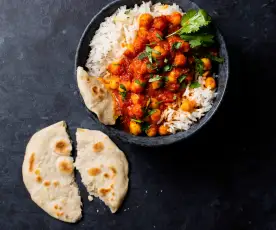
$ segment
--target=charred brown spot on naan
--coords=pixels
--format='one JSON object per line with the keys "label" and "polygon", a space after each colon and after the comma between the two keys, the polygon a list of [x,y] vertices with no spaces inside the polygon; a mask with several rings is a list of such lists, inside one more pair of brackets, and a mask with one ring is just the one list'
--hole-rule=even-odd
{"label": "charred brown spot on naan", "polygon": [[49,187],[51,184],[51,182],[49,181],[44,181],[43,184],[45,187]]}
{"label": "charred brown spot on naan", "polygon": [[100,190],[99,188],[99,193],[101,196],[105,196],[112,190],[109,188],[102,188]]}
{"label": "charred brown spot on naan", "polygon": [[114,178],[116,176],[117,172],[116,168],[112,166],[109,167],[109,168],[112,172],[113,173],[112,178]]}
{"label": "charred brown spot on naan", "polygon": [[68,144],[65,140],[61,140],[59,141],[55,144],[55,148],[54,151],[59,154],[62,155],[67,155],[71,152],[70,151],[68,148]]}
{"label": "charred brown spot on naan", "polygon": [[41,176],[37,176],[36,179],[37,182],[40,183],[42,182],[42,177]]}
{"label": "charred brown spot on naan", "polygon": [[53,183],[54,187],[57,187],[60,183],[58,181],[54,181]]}
{"label": "charred brown spot on naan", "polygon": [[91,168],[89,169],[88,170],[88,174],[91,176],[96,176],[100,174],[101,173],[101,169],[99,168]]}
{"label": "charred brown spot on naan", "polygon": [[101,152],[104,148],[104,144],[102,142],[98,142],[94,144],[93,147],[94,152]]}
{"label": "charred brown spot on naan", "polygon": [[66,174],[71,174],[73,171],[73,167],[72,162],[65,160],[61,160],[63,161],[58,162],[58,168],[61,173]]}
{"label": "charred brown spot on naan", "polygon": [[29,172],[32,172],[33,170],[35,158],[35,153],[32,153],[29,160]]}
{"label": "charred brown spot on naan", "polygon": [[64,212],[58,212],[56,213],[57,217],[60,217],[64,215]]}
{"label": "charred brown spot on naan", "polygon": [[105,178],[109,179],[110,177],[108,173],[105,173],[104,176]]}

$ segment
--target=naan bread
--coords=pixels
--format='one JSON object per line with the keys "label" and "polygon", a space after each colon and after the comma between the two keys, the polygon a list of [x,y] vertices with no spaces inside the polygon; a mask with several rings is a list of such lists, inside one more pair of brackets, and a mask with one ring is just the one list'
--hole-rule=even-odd
{"label": "naan bread", "polygon": [[86,187],[89,194],[100,198],[110,209],[112,213],[116,212],[120,206],[128,190],[128,163],[124,154],[110,139],[109,137],[100,131],[83,129],[77,129],[76,137],[77,141],[77,157],[75,163],[76,168],[81,173],[82,181]]}
{"label": "naan bread", "polygon": [[111,94],[105,87],[103,83],[99,81],[96,77],[92,77],[88,75],[88,73],[81,67],[77,67],[77,80],[79,89],[82,96],[85,104],[88,109],[96,114],[98,118],[103,124],[108,125],[114,125],[116,120],[115,117],[115,103],[113,98]]}
{"label": "naan bread", "polygon": [[32,136],[27,146],[22,169],[23,180],[27,189],[30,194],[33,201],[46,212],[50,215],[62,221],[74,223],[81,218],[81,205],[82,207],[81,199],[77,185],[74,180],[74,171],[73,158],[70,156],[72,148],[70,140],[66,130],[66,125],[64,121],[61,121],[39,131]]}

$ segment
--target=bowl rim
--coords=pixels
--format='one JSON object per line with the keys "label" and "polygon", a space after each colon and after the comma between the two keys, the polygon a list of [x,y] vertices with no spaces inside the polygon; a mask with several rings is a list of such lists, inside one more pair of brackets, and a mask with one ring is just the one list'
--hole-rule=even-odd
{"label": "bowl rim", "polygon": [[[220,50],[223,45],[224,47],[224,51],[223,55],[224,59],[224,64],[226,65],[225,78],[223,87],[219,90],[220,96],[215,98],[215,102],[212,107],[198,122],[193,124],[188,130],[184,131],[179,131],[174,134],[172,134],[165,136],[147,137],[149,136],[135,136],[128,133],[122,130],[117,129],[112,126],[108,126],[101,123],[98,119],[96,115],[87,108],[85,104],[82,96],[78,87],[78,94],[82,103],[86,110],[89,114],[89,117],[99,125],[100,125],[100,129],[108,135],[115,138],[127,143],[132,144],[148,147],[157,147],[164,146],[176,143],[184,140],[192,136],[196,133],[211,120],[213,116],[218,109],[222,102],[224,98],[228,83],[229,77],[229,57],[225,40],[218,27],[215,22],[212,21],[216,32],[216,38],[219,38],[220,42]],[[76,72],[78,64],[80,57],[80,51],[84,41],[85,37],[88,36],[90,30],[93,26],[94,21],[101,15],[110,8],[119,3],[119,7],[127,4],[121,2],[124,0],[116,0],[111,2],[106,5],[99,11],[94,15],[86,27],[82,34],[77,47],[75,56],[74,71],[74,77],[77,84],[77,76]],[[185,0],[196,8],[201,8],[194,2],[189,0]],[[175,1],[172,0],[168,0],[171,4]],[[138,3],[132,2],[133,6]],[[112,16],[110,15],[106,15],[105,17]],[[89,45],[86,49],[90,49]],[[157,2],[163,2],[161,0]],[[97,25],[97,29],[100,27]],[[180,4],[180,8],[182,8]]]}

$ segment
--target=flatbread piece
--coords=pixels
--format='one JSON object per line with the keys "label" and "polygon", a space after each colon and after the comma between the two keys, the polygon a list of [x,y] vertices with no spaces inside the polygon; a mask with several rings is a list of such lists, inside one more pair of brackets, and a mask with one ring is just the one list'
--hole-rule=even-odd
{"label": "flatbread piece", "polygon": [[115,111],[115,102],[110,92],[105,87],[103,83],[99,81],[96,77],[89,76],[89,74],[81,67],[77,67],[77,80],[79,89],[82,96],[85,104],[88,109],[96,114],[98,118],[103,124],[108,125],[114,125],[116,120]]}
{"label": "flatbread piece", "polygon": [[74,223],[82,217],[81,210],[82,203],[79,195],[79,191],[74,179],[74,171],[73,158],[69,155],[71,155],[72,146],[68,135],[66,131],[66,125],[64,120],[43,129],[34,134],[30,140],[27,146],[22,169],[23,181],[33,201],[46,212],[53,217],[63,221]]}
{"label": "flatbread piece", "polygon": [[77,129],[76,135],[77,143],[77,157],[75,163],[76,168],[81,173],[82,181],[86,187],[89,194],[100,198],[110,209],[112,213],[116,212],[120,206],[127,192],[129,179],[128,178],[128,163],[124,154],[112,141],[109,137],[100,131],[83,129]]}

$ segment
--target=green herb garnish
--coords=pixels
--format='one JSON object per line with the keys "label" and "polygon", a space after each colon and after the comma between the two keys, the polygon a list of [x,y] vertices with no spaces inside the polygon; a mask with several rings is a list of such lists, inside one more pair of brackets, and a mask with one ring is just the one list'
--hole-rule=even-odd
{"label": "green herb garnish", "polygon": [[168,37],[173,36],[171,35],[178,34],[184,40],[189,42],[189,43],[192,49],[193,48],[200,46],[209,46],[209,45],[214,43],[214,39],[213,41],[214,36],[210,34],[204,33],[197,33],[200,29],[209,25],[211,21],[211,18],[204,9],[199,9],[198,11],[194,10],[190,10],[186,12],[187,13],[182,16],[181,23],[181,28],[178,30],[167,36]]}
{"label": "green herb garnish", "polygon": [[125,99],[127,94],[125,86],[122,84],[119,85],[119,86],[123,91],[122,92],[120,91],[119,93],[122,97],[123,101]]}
{"label": "green herb garnish", "polygon": [[186,88],[187,86],[185,82],[183,82],[180,87],[182,89]]}
{"label": "green herb garnish", "polygon": [[165,75],[164,80],[166,82],[169,80],[167,75],[166,77]]}
{"label": "green herb garnish", "polygon": [[158,75],[155,75],[155,77],[150,78],[149,81],[150,82],[158,81],[162,79],[162,76]]}
{"label": "green herb garnish", "polygon": [[200,46],[209,46],[213,44],[214,42],[214,36],[210,34],[202,33],[204,34],[197,33],[195,34],[183,34],[180,36],[183,40],[188,41],[192,49],[193,48]]}
{"label": "green herb garnish", "polygon": [[139,54],[138,59],[141,60],[147,57],[147,53],[143,52]]}
{"label": "green herb garnish", "polygon": [[138,123],[142,123],[143,121],[142,120],[132,119],[131,120]]}
{"label": "green herb garnish", "polygon": [[172,47],[172,48],[176,50],[180,48],[182,44],[181,42],[175,42]]}
{"label": "green herb garnish", "polygon": [[204,71],[204,65],[201,59],[197,58],[195,58],[195,68],[197,73],[199,73],[199,75],[202,75]]}
{"label": "green herb garnish", "polygon": [[156,37],[161,40],[163,40],[163,38],[157,33],[156,32]]}
{"label": "green herb garnish", "polygon": [[173,100],[176,100],[177,98],[177,97],[174,93]]}
{"label": "green herb garnish", "polygon": [[136,79],[134,82],[143,87],[146,85],[145,83],[140,81],[141,80]]}
{"label": "green herb garnish", "polygon": [[166,57],[164,60],[164,63],[167,63],[168,61],[168,59]]}
{"label": "green herb garnish", "polygon": [[173,66],[168,64],[169,65],[164,66],[163,70],[164,72],[168,72],[171,71]]}
{"label": "green herb garnish", "polygon": [[150,124],[146,122],[143,122],[141,126],[143,132],[145,132],[150,128]]}
{"label": "green herb garnish", "polygon": [[215,56],[213,55],[208,55],[208,56],[211,60],[216,62],[219,63],[223,63],[224,62],[224,58]]}
{"label": "green herb garnish", "polygon": [[192,88],[192,89],[200,87],[202,85],[198,82],[193,82],[190,84],[190,88]]}
{"label": "green herb garnish", "polygon": [[122,90],[126,91],[126,87],[122,84],[119,85],[119,86]]}
{"label": "green herb garnish", "polygon": [[185,75],[183,75],[178,78],[178,82],[181,84],[183,81],[183,79],[184,81],[187,76]]}
{"label": "green herb garnish", "polygon": [[149,117],[150,116],[156,112],[156,109],[154,109],[150,111],[148,113]]}
{"label": "green herb garnish", "polygon": [[127,92],[125,91],[121,92],[118,93],[121,95],[123,100],[126,98]]}

